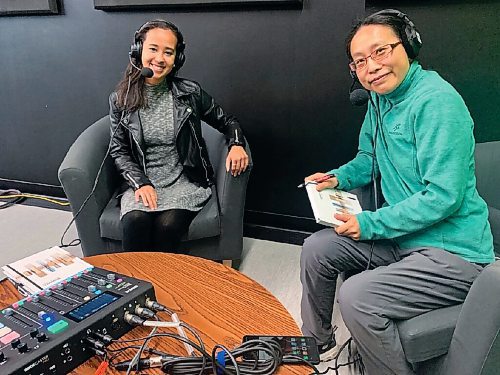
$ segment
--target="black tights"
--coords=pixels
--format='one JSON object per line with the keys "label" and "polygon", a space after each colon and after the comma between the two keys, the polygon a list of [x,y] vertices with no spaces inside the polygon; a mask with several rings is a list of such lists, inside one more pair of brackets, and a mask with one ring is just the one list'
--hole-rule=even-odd
{"label": "black tights", "polygon": [[122,220],[123,230],[123,241],[122,245],[124,251],[157,251],[174,253],[179,252],[178,245],[183,234],[187,232],[190,224],[198,212],[181,209],[172,209],[170,210],[155,212],[146,212],[137,210],[131,211],[123,216]]}

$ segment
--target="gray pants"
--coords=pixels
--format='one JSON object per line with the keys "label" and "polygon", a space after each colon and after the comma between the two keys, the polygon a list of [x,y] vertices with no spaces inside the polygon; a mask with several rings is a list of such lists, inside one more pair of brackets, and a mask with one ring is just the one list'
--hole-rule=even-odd
{"label": "gray pants", "polygon": [[[473,281],[478,275],[482,268],[442,249],[432,248],[421,248],[409,250],[401,250],[391,241],[376,241],[373,250],[371,269],[357,274],[347,279],[340,288],[338,299],[342,317],[358,347],[368,374],[391,374],[402,375],[414,373],[411,366],[406,360],[394,320],[405,320],[434,309],[461,303],[465,298]],[[301,312],[303,323],[302,331],[304,335],[313,336],[320,345],[326,343],[332,335],[332,317],[337,277],[340,272],[366,269],[370,253],[371,242],[359,242],[337,235],[333,229],[325,229],[313,234],[305,240],[301,256],[301,274],[302,290]]]}

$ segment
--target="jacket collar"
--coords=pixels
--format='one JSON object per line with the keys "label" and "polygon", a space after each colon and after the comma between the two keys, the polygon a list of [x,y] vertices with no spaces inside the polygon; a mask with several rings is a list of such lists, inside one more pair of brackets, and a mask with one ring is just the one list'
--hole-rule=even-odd
{"label": "jacket collar", "polygon": [[401,83],[396,89],[389,93],[384,95],[380,95],[373,92],[371,92],[372,98],[378,96],[390,103],[396,104],[404,100],[411,89],[414,86],[422,71],[422,67],[415,59],[411,64],[407,73],[404,79]]}
{"label": "jacket collar", "polygon": [[179,97],[193,94],[196,90],[194,88],[184,83],[179,79],[175,77],[174,77],[170,79],[169,79],[167,83],[172,92],[173,96],[179,98]]}

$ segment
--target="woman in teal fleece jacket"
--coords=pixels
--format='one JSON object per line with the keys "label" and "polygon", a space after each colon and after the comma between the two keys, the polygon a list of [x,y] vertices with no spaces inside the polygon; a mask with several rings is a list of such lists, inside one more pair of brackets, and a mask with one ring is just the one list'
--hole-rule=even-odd
{"label": "woman in teal fleece jacket", "polygon": [[[477,193],[474,169],[474,148],[473,121],[463,100],[453,87],[435,72],[424,70],[415,59],[421,44],[418,32],[406,15],[396,10],[385,10],[371,15],[354,27],[346,43],[351,68],[364,88],[370,91],[370,103],[360,132],[358,153],[352,161],[327,173],[335,176],[317,185],[318,190],[330,187],[349,190],[371,183],[374,176],[380,178],[382,193],[386,203],[375,211],[365,211],[357,215],[341,214],[335,217],[345,223],[334,229],[325,229],[314,234],[305,241],[301,257],[302,304],[303,332],[316,338],[324,357],[336,350],[331,320],[337,274],[342,271],[372,269],[349,278],[340,289],[339,302],[343,318],[359,348],[368,374],[413,374],[412,368],[406,361],[393,320],[407,319],[430,310],[463,302],[473,281],[484,265],[493,261],[493,244],[486,203]],[[326,173],[315,173],[305,179],[311,181],[324,177]]]}

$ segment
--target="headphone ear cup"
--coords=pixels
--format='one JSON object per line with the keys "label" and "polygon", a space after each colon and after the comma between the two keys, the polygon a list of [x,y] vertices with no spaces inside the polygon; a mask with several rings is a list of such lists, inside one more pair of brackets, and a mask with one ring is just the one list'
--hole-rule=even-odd
{"label": "headphone ear cup", "polygon": [[142,43],[140,41],[136,41],[135,43],[131,45],[129,55],[130,53],[131,58],[135,59],[136,62],[141,62],[142,47]]}
{"label": "headphone ear cup", "polygon": [[175,58],[175,62],[174,62],[176,70],[178,70],[184,65],[185,61],[185,57],[184,53],[185,45],[183,44],[177,47],[176,57]]}
{"label": "headphone ear cup", "polygon": [[412,22],[406,17],[407,24],[404,31],[405,33],[408,45],[408,50],[412,52],[408,56],[413,59],[418,56],[422,43],[419,32],[416,29]]}

